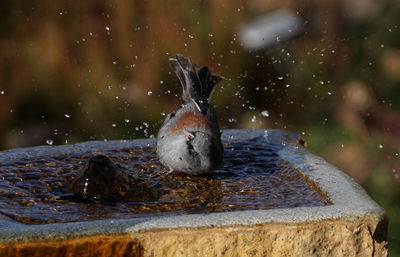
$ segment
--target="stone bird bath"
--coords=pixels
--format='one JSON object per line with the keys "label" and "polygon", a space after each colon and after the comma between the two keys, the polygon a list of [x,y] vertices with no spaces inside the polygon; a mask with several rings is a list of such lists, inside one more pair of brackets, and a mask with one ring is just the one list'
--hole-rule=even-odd
{"label": "stone bird bath", "polygon": [[[387,256],[387,242],[386,237],[387,221],[383,209],[374,202],[354,180],[305,148],[302,139],[295,135],[276,130],[224,130],[222,135],[225,148],[225,159],[222,167],[212,177],[198,177],[166,172],[154,156],[155,139],[143,139],[128,141],[90,142],[60,146],[43,146],[0,151],[0,256],[233,256]],[[106,202],[86,197],[80,198],[67,190],[68,184],[78,177],[88,159],[96,154],[109,156],[119,170],[131,172],[131,184],[135,188],[135,181],[148,185],[144,193],[153,197],[134,196],[128,203],[123,198]]]}

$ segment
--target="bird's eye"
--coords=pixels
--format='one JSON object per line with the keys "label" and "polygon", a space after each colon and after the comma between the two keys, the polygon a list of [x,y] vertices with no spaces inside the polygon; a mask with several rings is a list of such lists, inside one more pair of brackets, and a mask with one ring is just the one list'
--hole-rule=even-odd
{"label": "bird's eye", "polygon": [[171,113],[169,118],[173,118],[175,115],[175,113]]}

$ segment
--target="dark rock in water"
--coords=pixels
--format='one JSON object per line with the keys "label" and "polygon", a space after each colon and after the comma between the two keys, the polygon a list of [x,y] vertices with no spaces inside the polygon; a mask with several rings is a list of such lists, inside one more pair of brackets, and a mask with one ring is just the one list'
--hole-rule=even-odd
{"label": "dark rock in water", "polygon": [[90,158],[81,175],[70,184],[67,191],[75,194],[79,197],[96,201],[115,202],[129,202],[152,201],[157,200],[156,193],[142,180],[136,179],[119,169],[109,158],[103,155],[97,155]]}

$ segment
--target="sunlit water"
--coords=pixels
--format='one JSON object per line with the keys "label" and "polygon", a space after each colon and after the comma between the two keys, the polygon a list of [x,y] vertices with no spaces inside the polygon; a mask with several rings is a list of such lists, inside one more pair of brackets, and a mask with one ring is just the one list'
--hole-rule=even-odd
{"label": "sunlit water", "polygon": [[[18,221],[36,224],[93,220],[158,216],[165,216],[198,213],[225,212],[241,210],[252,210],[308,206],[320,206],[330,204],[329,200],[316,185],[278,156],[278,146],[269,144],[260,137],[242,142],[224,142],[225,148],[224,162],[220,170],[216,171],[215,175],[206,177],[186,175],[178,172],[169,173],[158,161],[154,148],[144,148],[102,151],[80,155],[62,155],[50,157],[45,156],[27,161],[4,163],[0,165],[0,212]],[[108,156],[122,172],[129,173],[133,187],[135,179],[146,183],[150,189],[155,191],[158,199],[154,201],[135,200],[122,198],[117,202],[103,202],[77,197],[67,190],[68,184],[81,174],[87,160],[94,155],[100,153]]]}

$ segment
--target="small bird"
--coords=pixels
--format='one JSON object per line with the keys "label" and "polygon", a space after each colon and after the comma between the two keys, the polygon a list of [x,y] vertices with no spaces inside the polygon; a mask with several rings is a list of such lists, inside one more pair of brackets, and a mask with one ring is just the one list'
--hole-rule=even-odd
{"label": "small bird", "polygon": [[210,69],[206,66],[199,68],[189,59],[177,53],[176,58],[170,58],[169,62],[172,68],[178,77],[183,88],[183,104],[180,109],[168,115],[158,133],[157,140],[157,154],[161,163],[171,170],[177,170],[189,174],[198,175],[211,173],[221,165],[223,157],[223,147],[215,109],[209,102],[215,85],[222,80],[221,76],[211,73]]}

